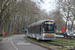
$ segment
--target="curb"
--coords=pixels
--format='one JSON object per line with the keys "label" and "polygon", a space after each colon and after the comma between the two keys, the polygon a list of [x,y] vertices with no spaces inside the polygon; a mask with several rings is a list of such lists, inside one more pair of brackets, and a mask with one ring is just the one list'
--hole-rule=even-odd
{"label": "curb", "polygon": [[47,49],[50,50],[56,50],[54,49],[42,44],[29,40],[28,39],[24,37],[25,39],[26,40],[32,43],[42,47]]}

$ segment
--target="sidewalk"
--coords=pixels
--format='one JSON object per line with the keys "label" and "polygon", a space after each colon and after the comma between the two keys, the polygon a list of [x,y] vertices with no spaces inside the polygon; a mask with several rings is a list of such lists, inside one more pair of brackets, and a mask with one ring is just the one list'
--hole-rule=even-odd
{"label": "sidewalk", "polygon": [[56,35],[56,37],[62,37],[63,39],[63,35]]}

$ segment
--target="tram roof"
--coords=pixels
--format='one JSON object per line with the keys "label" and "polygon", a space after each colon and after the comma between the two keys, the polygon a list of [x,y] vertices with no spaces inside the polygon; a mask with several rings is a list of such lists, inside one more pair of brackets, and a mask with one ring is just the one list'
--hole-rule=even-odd
{"label": "tram roof", "polygon": [[36,22],[35,22],[29,25],[28,27],[41,23],[43,23],[45,21],[55,21],[53,20],[41,20]]}

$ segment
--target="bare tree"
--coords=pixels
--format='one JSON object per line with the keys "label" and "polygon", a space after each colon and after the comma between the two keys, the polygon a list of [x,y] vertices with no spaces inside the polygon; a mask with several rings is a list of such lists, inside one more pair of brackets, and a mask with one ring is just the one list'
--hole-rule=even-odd
{"label": "bare tree", "polygon": [[[73,5],[72,2],[73,4],[72,0],[59,0],[59,2],[58,3],[60,4],[58,4],[60,9],[61,9],[61,13],[65,16],[63,16],[66,21],[65,27],[65,31],[67,28],[67,21],[70,25],[69,21],[71,21],[70,18],[73,17],[74,17],[71,9],[72,9]],[[71,30],[73,28],[68,29]]]}

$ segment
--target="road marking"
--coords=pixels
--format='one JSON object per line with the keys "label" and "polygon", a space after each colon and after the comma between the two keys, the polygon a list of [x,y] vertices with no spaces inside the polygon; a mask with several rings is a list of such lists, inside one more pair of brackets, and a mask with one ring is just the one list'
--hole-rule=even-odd
{"label": "road marking", "polygon": [[2,40],[12,40],[12,38],[5,38]]}
{"label": "road marking", "polygon": [[18,50],[18,49],[11,40],[12,45],[14,46],[16,50]]}
{"label": "road marking", "polygon": [[18,41],[17,45],[30,45],[32,43],[26,43],[23,41]]}
{"label": "road marking", "polygon": [[30,43],[20,42],[18,43],[16,44],[18,45],[30,45]]}

